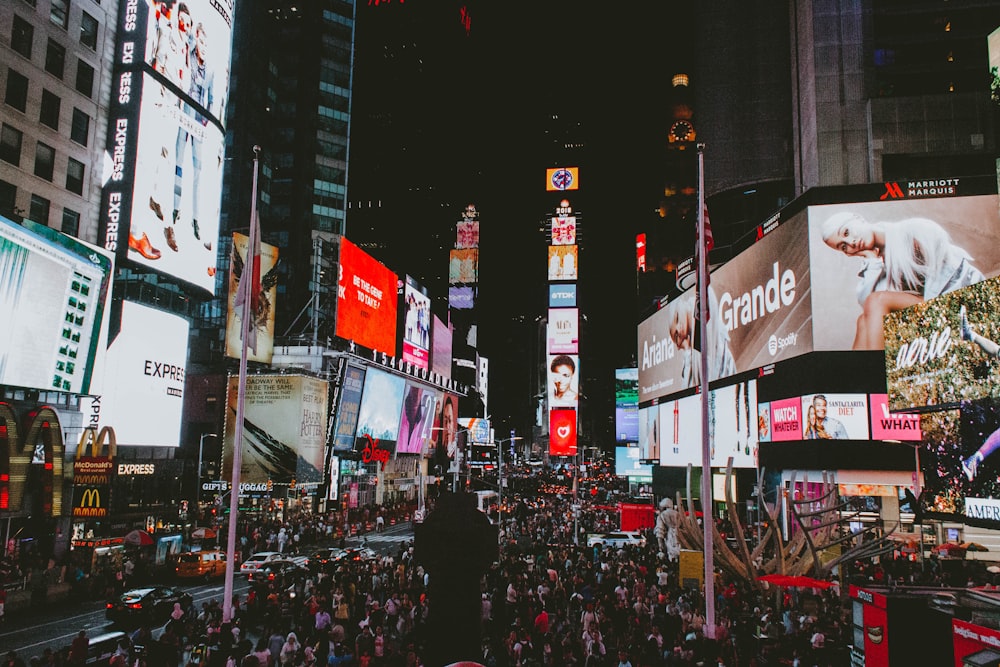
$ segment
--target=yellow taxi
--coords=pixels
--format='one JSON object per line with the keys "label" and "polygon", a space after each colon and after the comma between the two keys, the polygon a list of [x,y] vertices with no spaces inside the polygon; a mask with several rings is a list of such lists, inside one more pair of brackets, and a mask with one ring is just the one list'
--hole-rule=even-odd
{"label": "yellow taxi", "polygon": [[179,555],[175,570],[177,578],[199,578],[210,579],[225,574],[227,565],[225,552],[217,549],[183,553]]}

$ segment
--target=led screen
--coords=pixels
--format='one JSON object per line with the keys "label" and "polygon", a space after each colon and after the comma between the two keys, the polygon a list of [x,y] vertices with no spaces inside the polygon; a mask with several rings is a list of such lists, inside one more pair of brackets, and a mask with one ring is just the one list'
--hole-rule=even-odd
{"label": "led screen", "polygon": [[361,400],[365,379],[365,369],[348,365],[346,369],[343,383],[340,391],[339,404],[337,408],[335,427],[333,438],[333,449],[340,452],[353,450],[355,442],[355,434],[357,430],[358,418]]}
{"label": "led screen", "polygon": [[869,440],[869,413],[867,396],[863,394],[837,394],[819,393],[801,396],[801,413],[803,417],[803,438],[807,440],[821,439]]}
{"label": "led screen", "polygon": [[331,456],[330,460],[327,495],[327,500],[338,500],[340,492],[340,458],[337,456]]}
{"label": "led screen", "polygon": [[1000,310],[1000,279],[994,278],[952,292],[889,315],[884,322],[886,370],[891,409],[907,409],[955,403],[998,395],[996,380],[997,343],[1000,339],[1000,327],[996,315]]}
{"label": "led screen", "polygon": [[491,444],[491,433],[490,420],[483,418],[459,418],[459,425],[468,431],[469,437],[469,442],[481,444]]}
{"label": "led screen", "polygon": [[443,378],[451,378],[452,356],[452,329],[436,316],[432,316],[433,326],[431,366],[432,372]]}
{"label": "led screen", "polygon": [[[256,350],[248,349],[247,354],[248,361],[270,364],[273,355],[276,299],[277,295],[277,267],[279,252],[278,248],[269,244],[261,243],[261,289],[258,301],[259,305],[251,323],[256,330]],[[226,356],[239,359],[241,355],[242,322],[234,305],[246,260],[249,236],[234,232],[230,267],[227,305]]]}
{"label": "led screen", "polygon": [[366,371],[364,388],[359,409],[358,424],[355,441],[355,450],[360,451],[369,444],[368,438],[377,441],[380,448],[391,452],[395,450],[398,435],[406,381],[403,377],[370,367]]}
{"label": "led screen", "polygon": [[[247,376],[244,402],[242,455],[240,475],[241,483],[265,482],[282,483],[311,483],[320,484],[324,482],[328,405],[328,382],[313,377],[296,375],[260,375]],[[232,475],[239,377],[229,377],[224,444],[223,467],[227,480]]]}
{"label": "led screen", "polygon": [[456,243],[455,248],[460,249],[471,249],[478,248],[479,244],[480,233],[479,222],[474,220],[465,220],[457,222]]}
{"label": "led screen", "polygon": [[872,394],[869,398],[870,409],[871,435],[872,439],[881,440],[918,441],[922,438],[919,415],[890,412],[887,394]]}
{"label": "led screen", "polygon": [[223,128],[228,91],[231,44],[232,4],[201,0],[182,2],[122,2],[113,76],[101,225],[103,246],[134,262],[214,292],[224,147]]}
{"label": "led screen", "polygon": [[105,373],[104,392],[100,400],[101,423],[114,427],[119,445],[175,447],[179,445],[189,338],[189,323],[185,318],[125,300],[122,305],[121,330],[109,344]]}
{"label": "led screen", "polygon": [[548,280],[552,281],[569,280],[575,281],[578,277],[578,246],[574,245],[567,245],[563,246],[549,246],[548,251]]}
{"label": "led screen", "polygon": [[576,284],[548,284],[549,295],[548,306],[552,308],[576,307],[577,303],[577,293]]}
{"label": "led screen", "polygon": [[397,453],[406,454],[422,454],[427,443],[431,438],[436,409],[438,404],[438,396],[436,391],[412,382],[406,382],[399,423],[399,429],[396,448]]}
{"label": "led screen", "polygon": [[549,436],[549,456],[575,456],[577,452],[577,418],[575,409],[555,409],[550,411]]}
{"label": "led screen", "polygon": [[449,307],[453,309],[462,310],[471,309],[475,307],[476,292],[475,287],[466,285],[451,285],[449,288]]}
{"label": "led screen", "polygon": [[422,369],[427,369],[429,365],[429,357],[431,330],[431,305],[427,290],[410,276],[406,276],[404,285],[403,298],[403,327],[402,356],[404,360]]}
{"label": "led screen", "polygon": [[341,238],[336,325],[336,335],[390,356],[395,356],[396,345],[397,293],[397,278],[395,274],[347,239]]}
{"label": "led screen", "polygon": [[579,356],[564,354],[550,355],[548,357],[548,403],[550,407],[576,407],[579,399]]}
{"label": "led screen", "polygon": [[433,460],[433,465],[447,471],[449,460],[453,460],[458,447],[458,395],[442,392],[432,428],[432,445],[428,452]]}
{"label": "led screen", "polygon": [[449,280],[449,284],[473,284],[478,282],[478,249],[456,249],[450,251]]}
{"label": "led screen", "polygon": [[84,394],[90,391],[112,273],[112,259],[107,254],[64,234],[27,220],[21,226],[0,216],[0,312],[4,313],[0,331],[0,384]]}
{"label": "led screen", "polygon": [[579,313],[577,308],[548,308],[547,337],[548,341],[547,350],[550,354],[577,354],[579,341]]}
{"label": "led screen", "polygon": [[576,220],[575,216],[556,216],[551,219],[551,245],[576,245]]}
{"label": "led screen", "polygon": [[921,442],[920,463],[924,478],[924,488],[920,499],[921,505],[927,512],[948,515],[953,517],[965,514],[965,496],[987,497],[1000,491],[995,486],[996,473],[992,482],[987,474],[992,466],[977,466],[973,480],[963,473],[962,462],[971,457],[982,443],[974,441],[964,442],[960,433],[960,426],[963,420],[959,410],[941,410],[920,415],[923,438]]}
{"label": "led screen", "polygon": [[638,372],[636,368],[615,369],[615,434],[617,442],[626,442],[635,443],[639,442],[638,409]]}
{"label": "led screen", "polygon": [[640,452],[639,447],[629,447],[619,446],[615,448],[616,455],[615,464],[615,473],[617,476],[641,479],[652,479],[652,465],[641,463]]}

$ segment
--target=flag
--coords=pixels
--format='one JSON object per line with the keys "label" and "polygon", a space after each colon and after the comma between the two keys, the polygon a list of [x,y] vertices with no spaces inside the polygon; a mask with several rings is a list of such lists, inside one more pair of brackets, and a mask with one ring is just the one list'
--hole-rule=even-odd
{"label": "flag", "polygon": [[245,259],[238,290],[234,302],[234,307],[240,310],[241,322],[247,322],[247,338],[244,342],[247,348],[251,349],[256,355],[257,340],[255,319],[254,315],[258,312],[261,288],[261,254],[259,214],[255,212],[248,240],[247,255]]}
{"label": "flag", "polygon": [[[703,220],[703,231],[704,237],[700,240],[696,247],[696,257],[702,250],[705,254],[705,275],[704,275],[706,290],[710,284],[710,272],[708,262],[709,253],[714,247],[714,239],[711,228],[707,205],[702,208]],[[710,307],[705,311],[705,321],[707,322],[710,318]],[[699,311],[700,304],[696,295],[696,316]]]}
{"label": "flag", "polygon": [[704,245],[706,249],[706,252],[710,252],[714,247],[714,239],[711,227],[707,206],[703,206],[704,230]]}

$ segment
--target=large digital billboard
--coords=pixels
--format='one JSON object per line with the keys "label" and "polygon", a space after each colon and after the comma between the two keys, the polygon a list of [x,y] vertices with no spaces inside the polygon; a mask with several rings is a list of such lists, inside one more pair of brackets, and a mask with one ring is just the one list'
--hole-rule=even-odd
{"label": "large digital billboard", "polygon": [[549,456],[575,456],[577,452],[577,415],[575,409],[568,408],[566,409],[554,409],[549,411]]}
{"label": "large digital billboard", "polygon": [[640,452],[639,447],[633,447],[617,446],[615,449],[616,454],[615,461],[615,474],[618,476],[644,480],[650,480],[652,477],[652,465],[641,463]]}
{"label": "large digital billboard", "polygon": [[[285,374],[248,375],[244,399],[242,455],[240,477],[241,483],[265,482],[282,483],[324,483],[328,406],[328,385],[326,381],[308,376]],[[228,480],[232,473],[239,377],[229,377],[224,442],[223,469]]]}
{"label": "large digital billboard", "polygon": [[392,356],[396,355],[397,293],[397,276],[391,271],[347,239],[342,237],[340,244],[340,263],[338,269],[338,292],[336,326],[336,336],[349,340],[376,351]]}
{"label": "large digital billboard", "polygon": [[431,342],[431,302],[426,288],[421,285],[413,278],[407,275],[403,284],[403,321],[402,354],[403,360],[423,369],[429,368],[429,354]]}
{"label": "large digital billboard", "polygon": [[555,355],[549,354],[548,359],[548,404],[550,408],[561,407],[577,407],[579,399],[579,355],[559,354]]}
{"label": "large digital billboard", "polygon": [[102,246],[136,263],[214,292],[224,147],[223,137],[231,50],[232,3],[197,0],[182,2],[135,2],[121,1],[113,77],[101,220]]}
{"label": "large digital billboard", "polygon": [[[979,413],[976,420],[983,424],[978,428],[967,428],[963,425],[970,419],[970,414],[957,410],[941,410],[920,415],[923,438],[921,444],[920,463],[924,478],[923,492],[920,496],[921,505],[926,512],[955,519],[966,513],[966,497],[997,498],[1000,491],[1000,486],[997,482],[996,462],[989,462],[984,466],[980,460],[974,467],[969,464],[986,438],[966,441],[964,435],[971,431],[990,433],[991,422],[998,424],[982,406],[974,411]],[[963,463],[967,465],[971,474],[966,474]]]}
{"label": "large digital billboard", "polygon": [[567,245],[557,246],[553,245],[548,247],[548,280],[553,281],[574,281],[578,279],[578,245]]}
{"label": "large digital billboard", "polygon": [[391,453],[395,451],[400,424],[406,380],[401,376],[369,367],[366,373],[365,382],[358,417],[358,424],[355,440],[355,449],[360,452],[373,441],[377,441],[378,447]]}
{"label": "large digital billboard", "polygon": [[105,368],[104,391],[100,399],[100,424],[114,426],[119,445],[142,446],[179,446],[189,342],[189,322],[183,317],[125,300],[122,305],[121,327],[117,336],[110,340]]}
{"label": "large digital billboard", "polygon": [[638,370],[634,368],[615,369],[615,438],[617,442],[638,443],[639,438],[638,413]]}
{"label": "large digital billboard", "polygon": [[431,365],[431,371],[441,377],[450,378],[452,365],[452,340],[453,336],[451,327],[436,316],[432,316],[433,327]]}
{"label": "large digital billboard", "polygon": [[473,284],[478,282],[478,249],[471,248],[467,249],[454,249],[450,251],[449,278],[449,284]]}
{"label": "large digital billboard", "polygon": [[402,403],[396,449],[397,453],[404,454],[422,454],[430,441],[433,433],[432,429],[439,401],[439,393],[431,388],[407,380]]}
{"label": "large digital billboard", "polygon": [[556,216],[551,218],[551,223],[550,228],[552,245],[576,245],[577,241],[576,226],[576,220],[575,216]]}
{"label": "large digital billboard", "polygon": [[474,308],[476,301],[476,290],[474,286],[470,285],[449,285],[449,305],[450,309],[466,310]]}
{"label": "large digital billboard", "polygon": [[869,440],[869,409],[866,394],[831,394],[817,393],[801,397],[801,413],[803,417],[803,438],[807,440],[820,439]]}
{"label": "large digital billboard", "polygon": [[91,386],[112,275],[112,257],[72,237],[27,220],[21,226],[0,216],[0,312],[4,313],[0,331],[0,384],[60,392],[89,393]]}
{"label": "large digital billboard", "polygon": [[998,395],[997,374],[1000,328],[996,315],[1000,310],[1000,279],[992,278],[888,315],[884,321],[886,374],[890,399],[890,409],[897,410],[952,404]]}
{"label": "large digital billboard", "polygon": [[345,374],[339,397],[339,404],[337,408],[335,426],[332,445],[334,450],[339,452],[352,451],[354,447],[362,394],[365,380],[365,369],[348,365],[345,370]]}
{"label": "large digital billboard", "polygon": [[[277,268],[279,249],[273,245],[261,243],[261,257],[260,264],[261,286],[257,310],[250,325],[256,328],[256,350],[248,349],[247,360],[256,362],[270,364],[273,354],[276,300],[277,296]],[[238,291],[247,255],[249,236],[234,232],[230,266],[227,305],[226,356],[237,359],[241,357],[241,342],[242,323],[234,304]]]}
{"label": "large digital billboard", "polygon": [[547,335],[547,351],[551,354],[577,354],[579,350],[579,313],[577,308],[548,308]]}
{"label": "large digital billboard", "polygon": [[441,393],[432,428],[432,442],[427,454],[433,459],[433,465],[440,466],[443,471],[447,469],[449,460],[453,460],[459,444],[458,437],[459,433],[458,418],[458,396],[450,393]]}
{"label": "large digital billboard", "polygon": [[471,249],[478,248],[479,244],[480,232],[479,222],[475,220],[462,220],[457,223],[455,248],[460,249]]}
{"label": "large digital billboard", "polygon": [[577,288],[576,284],[553,283],[548,285],[549,296],[548,305],[550,308],[577,307]]}

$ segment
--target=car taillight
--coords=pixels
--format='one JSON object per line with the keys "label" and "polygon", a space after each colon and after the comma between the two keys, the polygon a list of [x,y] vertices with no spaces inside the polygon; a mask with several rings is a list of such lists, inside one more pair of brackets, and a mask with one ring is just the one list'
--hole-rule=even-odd
{"label": "car taillight", "polygon": [[114,603],[108,602],[106,605],[106,609],[110,609],[114,608]]}
{"label": "car taillight", "polygon": [[130,603],[126,605],[127,608],[132,609],[142,609],[142,605],[143,606],[141,602],[137,602],[135,603]]}

